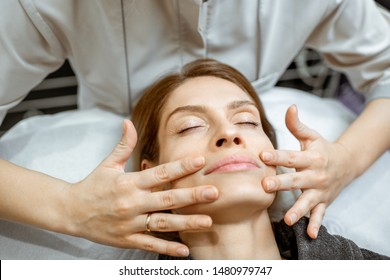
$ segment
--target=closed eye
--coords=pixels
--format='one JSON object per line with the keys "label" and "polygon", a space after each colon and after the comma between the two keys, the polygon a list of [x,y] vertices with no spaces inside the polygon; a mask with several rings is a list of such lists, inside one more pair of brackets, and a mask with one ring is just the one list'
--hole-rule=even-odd
{"label": "closed eye", "polygon": [[246,121],[244,122],[239,122],[235,124],[238,125],[247,125],[257,127],[261,124],[259,122],[251,121]]}
{"label": "closed eye", "polygon": [[187,127],[178,131],[178,134],[183,134],[192,130],[202,127],[203,126],[197,125],[199,126],[195,126]]}

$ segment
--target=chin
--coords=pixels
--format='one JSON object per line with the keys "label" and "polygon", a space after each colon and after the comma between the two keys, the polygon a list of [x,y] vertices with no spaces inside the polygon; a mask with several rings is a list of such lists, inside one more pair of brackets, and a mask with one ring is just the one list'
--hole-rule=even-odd
{"label": "chin", "polygon": [[[186,214],[203,214],[208,215],[212,218],[214,222],[229,220],[242,219],[247,215],[251,215],[257,212],[267,210],[273,202],[275,198],[275,193],[266,193],[261,185],[261,181],[263,176],[259,176],[259,172],[255,172],[240,172],[240,174],[234,173],[222,173],[210,174],[201,178],[205,180],[196,181],[195,185],[213,185],[217,187],[219,191],[219,199],[215,202],[203,204],[193,205],[176,210],[175,213]],[[195,183],[185,182],[185,185],[189,186]]]}

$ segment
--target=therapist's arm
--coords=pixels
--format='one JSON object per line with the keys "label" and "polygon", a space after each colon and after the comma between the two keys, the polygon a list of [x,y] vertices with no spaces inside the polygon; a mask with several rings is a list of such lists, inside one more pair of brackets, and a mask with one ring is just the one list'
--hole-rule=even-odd
{"label": "therapist's arm", "polygon": [[[26,169],[0,159],[0,219],[22,223],[53,231],[81,237],[103,244],[124,248],[136,248],[174,256],[188,256],[189,249],[183,244],[160,239],[145,233],[145,223],[149,213],[159,211],[178,208],[198,203],[211,202],[218,198],[218,194],[216,188],[212,186],[201,186],[191,188],[156,192],[152,192],[152,188],[195,172],[204,166],[204,157],[190,158],[165,164],[139,172],[127,173],[123,171],[136,143],[136,131],[130,120],[125,120],[124,125],[124,131],[120,142],[109,156],[88,176],[80,182],[73,184],[54,178],[38,172]],[[209,228],[212,223],[210,216],[200,215],[180,215],[165,213],[156,213],[151,216],[149,227],[151,231],[173,231],[196,230]]]}
{"label": "therapist's arm", "polygon": [[370,167],[372,163],[390,148],[390,99],[383,98],[374,100],[367,104],[364,110],[341,136],[334,142],[329,142],[314,130],[309,128],[299,121],[296,106],[290,107],[286,115],[286,123],[289,129],[301,144],[301,152],[276,150],[264,151],[261,156],[267,164],[295,168],[297,172],[284,174],[272,177],[265,178],[262,183],[265,190],[270,191],[301,189],[303,192],[297,201],[285,215],[286,224],[293,225],[300,217],[310,212],[310,222],[308,228],[308,233],[312,238],[316,238],[326,208],[351,181],[359,176]]}
{"label": "therapist's arm", "polygon": [[66,232],[66,221],[64,213],[66,213],[66,204],[64,200],[65,195],[70,185],[66,182],[46,175],[45,174],[29,170],[18,166],[4,160],[0,158],[0,219],[15,221],[21,223],[26,223],[38,227],[59,232]]}
{"label": "therapist's arm", "polygon": [[340,138],[336,142],[348,149],[351,156],[353,179],[360,175],[377,159],[386,151],[390,148],[390,98],[386,99],[383,98],[371,101],[362,113]]}

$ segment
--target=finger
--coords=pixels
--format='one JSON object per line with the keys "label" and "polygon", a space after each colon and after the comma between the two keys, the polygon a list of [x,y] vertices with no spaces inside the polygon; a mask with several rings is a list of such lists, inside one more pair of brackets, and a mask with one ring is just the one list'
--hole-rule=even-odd
{"label": "finger", "polygon": [[[205,160],[203,156],[199,156],[194,158],[187,158],[180,160],[160,165],[152,168],[146,169],[138,173],[139,176],[136,177],[134,182],[138,188],[145,188],[149,189],[180,178],[193,173],[197,171],[204,166]],[[133,176],[135,174],[128,174],[129,176]]]}
{"label": "finger", "polygon": [[285,173],[274,176],[265,177],[262,181],[262,186],[266,192],[270,192],[290,190],[305,189],[314,189],[318,187],[318,182],[316,177],[313,171],[309,170],[305,170],[299,172]]}
{"label": "finger", "polygon": [[309,224],[307,230],[308,235],[313,239],[316,239],[318,235],[318,232],[321,226],[326,209],[326,207],[325,203],[320,203],[312,209],[310,215]]}
{"label": "finger", "polygon": [[161,254],[179,257],[183,257],[188,256],[189,252],[188,247],[181,243],[177,242],[169,241],[165,240],[149,235],[138,233],[140,234],[135,234],[131,235],[129,239],[129,243],[137,245],[131,247],[136,248]]}
{"label": "finger", "polygon": [[167,213],[163,213],[154,213],[150,214],[150,219],[148,223],[148,230],[156,232],[173,232],[177,231],[198,230],[202,230],[210,228],[212,224],[212,221],[210,217],[205,215],[182,215]]}
{"label": "finger", "polygon": [[165,191],[154,192],[149,194],[147,198],[148,202],[141,205],[140,211],[144,213],[149,212],[153,212],[174,209],[180,208],[194,204],[201,203],[207,203],[215,201],[218,197],[218,190],[213,186],[200,186],[202,187],[191,188],[187,188],[173,189]]}
{"label": "finger", "polygon": [[297,105],[293,105],[288,108],[288,109],[286,113],[285,122],[287,127],[292,134],[300,141],[310,140],[314,140],[321,136],[314,130],[308,127],[299,120],[298,115],[298,110],[296,106]]}
{"label": "finger", "polygon": [[281,166],[292,168],[302,169],[311,166],[313,160],[309,153],[306,153],[301,151],[279,150],[264,150],[260,155],[263,162],[268,165]]}
{"label": "finger", "polygon": [[315,206],[318,203],[315,197],[316,197],[314,193],[312,192],[307,191],[307,192],[302,193],[294,204],[286,213],[284,217],[286,224],[290,225],[290,226],[294,224],[301,218],[311,211]]}
{"label": "finger", "polygon": [[137,133],[135,128],[131,121],[126,119],[123,123],[123,130],[121,139],[111,153],[102,163],[105,166],[116,168],[122,171],[125,167],[127,161],[132,153],[135,146],[137,142]]}

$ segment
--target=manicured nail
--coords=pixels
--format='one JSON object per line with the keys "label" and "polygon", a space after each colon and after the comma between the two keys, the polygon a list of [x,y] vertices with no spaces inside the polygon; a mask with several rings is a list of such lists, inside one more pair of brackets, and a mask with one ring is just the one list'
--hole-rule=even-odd
{"label": "manicured nail", "polygon": [[189,255],[189,253],[188,249],[184,247],[181,247],[176,250],[176,251],[179,256],[183,256],[184,257]]}
{"label": "manicured nail", "polygon": [[264,161],[271,161],[273,158],[273,154],[269,152],[263,152],[262,157]]}
{"label": "manicured nail", "polygon": [[218,196],[218,194],[214,187],[213,189],[212,187],[208,188],[204,190],[203,189],[202,196],[203,198],[208,201],[214,201]]}
{"label": "manicured nail", "polygon": [[194,157],[191,161],[191,164],[193,168],[198,168],[204,165],[204,161],[205,161],[203,156],[199,156],[195,158]]}
{"label": "manicured nail", "polygon": [[275,181],[271,180],[268,180],[266,186],[267,184],[267,191],[272,191],[276,188],[276,184]]}

